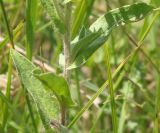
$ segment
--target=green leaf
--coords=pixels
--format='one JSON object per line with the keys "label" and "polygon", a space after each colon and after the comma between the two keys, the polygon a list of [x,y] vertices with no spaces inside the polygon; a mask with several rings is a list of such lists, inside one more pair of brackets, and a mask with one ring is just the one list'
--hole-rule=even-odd
{"label": "green leaf", "polygon": [[81,0],[77,6],[75,11],[74,14],[74,18],[72,30],[72,37],[74,38],[78,32],[78,30],[79,30],[81,25],[83,24],[87,9],[87,1],[85,0]]}
{"label": "green leaf", "polygon": [[[49,132],[49,133],[53,131],[51,127],[51,122],[54,121],[59,124],[59,119],[60,107],[57,99],[51,95],[53,93],[51,93],[45,89],[40,81],[36,78],[35,77],[32,72],[36,67],[26,58],[14,50],[11,50],[11,56],[17,69],[21,82],[25,89],[27,89],[27,90],[32,97],[37,107],[44,126],[47,132]],[[59,130],[58,128],[60,127],[56,126],[55,129],[55,130]]]}
{"label": "green leaf", "polygon": [[27,42],[26,47],[27,52],[27,56],[31,61],[32,56],[32,52],[34,43],[34,39],[35,27],[37,15],[37,11],[38,1],[36,0],[26,0],[26,38]]}
{"label": "green leaf", "polygon": [[136,4],[124,6],[120,8],[115,9],[110,11],[106,14],[103,16],[102,16],[95,22],[90,26],[90,29],[92,32],[97,31],[100,29],[102,29],[106,35],[109,31],[113,29],[112,28],[116,27],[130,23],[136,22],[141,20],[152,11],[153,11],[154,8],[150,5],[148,5],[145,3],[134,3]]}
{"label": "green leaf", "polygon": [[[117,27],[142,20],[145,17],[150,13],[152,12],[154,8],[150,5],[148,5],[145,3],[136,3],[136,4],[124,6],[120,8],[115,9],[110,11],[98,19],[90,26],[89,31],[90,29],[90,34],[96,33],[100,31],[101,33],[101,35],[97,36],[98,37],[93,40],[92,40],[92,36],[87,34],[86,36],[80,39],[76,39],[78,38],[77,36],[75,40],[72,41],[72,45],[73,49],[75,49],[78,48],[78,50],[76,52],[76,57],[72,62],[71,66],[67,69],[72,69],[78,67],[79,67],[84,64],[91,55],[100,47],[101,47],[108,38],[113,29]],[[92,41],[87,44],[84,42],[88,39],[91,39]],[[75,55],[75,51],[73,50],[71,54]]]}
{"label": "green leaf", "polygon": [[89,15],[91,11],[94,1],[95,0],[79,0],[81,1],[77,2],[77,5],[75,10],[73,14],[72,34],[72,38],[74,38],[78,33],[82,26],[83,24],[84,26],[89,17]]}
{"label": "green leaf", "polygon": [[72,57],[71,55],[73,61],[78,54],[79,53],[82,51],[84,51],[89,44],[90,46],[90,44],[101,36],[101,31],[97,32],[89,33],[90,34],[86,35],[86,37],[82,37],[85,35],[82,35],[87,33],[80,33],[80,34],[79,38],[83,38],[81,39],[76,43],[72,45]]}
{"label": "green leaf", "polygon": [[63,34],[64,34],[65,30],[65,28],[64,24],[61,19],[61,18],[59,17],[63,15],[58,12],[59,7],[56,6],[58,6],[56,1],[58,0],[41,0],[41,2],[44,7],[46,11],[50,17],[55,31],[57,31]]}
{"label": "green leaf", "polygon": [[42,81],[43,85],[48,89],[52,90],[61,104],[61,105],[70,107],[74,106],[74,102],[72,100],[71,95],[69,89],[69,87],[66,80],[61,76],[56,75],[53,73],[47,73],[37,74],[39,73],[37,70],[33,72],[37,78],[41,81]]}

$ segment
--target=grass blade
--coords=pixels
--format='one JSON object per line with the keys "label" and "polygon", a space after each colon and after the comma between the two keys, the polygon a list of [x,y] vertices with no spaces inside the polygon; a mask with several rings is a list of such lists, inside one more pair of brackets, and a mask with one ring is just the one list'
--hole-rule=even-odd
{"label": "grass blade", "polygon": [[27,39],[26,50],[28,59],[31,60],[32,58],[32,51],[34,44],[34,40],[35,34],[34,36],[35,31],[36,17],[37,13],[37,9],[38,1],[36,0],[27,0],[26,3],[26,41]]}
{"label": "grass blade", "polygon": [[107,67],[107,73],[108,81],[109,85],[108,83],[109,88],[109,92],[111,101],[111,108],[112,112],[111,117],[112,115],[112,121],[113,129],[114,133],[117,133],[118,132],[117,121],[116,108],[114,94],[113,84],[111,71],[110,64],[110,59],[109,46],[106,46],[106,61],[105,59]]}

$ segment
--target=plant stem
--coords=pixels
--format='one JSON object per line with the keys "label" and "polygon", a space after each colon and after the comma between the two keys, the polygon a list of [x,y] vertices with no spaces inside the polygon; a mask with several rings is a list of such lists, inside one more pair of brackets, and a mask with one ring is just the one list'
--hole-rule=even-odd
{"label": "plant stem", "polygon": [[66,6],[65,12],[66,12],[65,20],[66,24],[65,22],[66,32],[64,36],[64,55],[65,59],[64,72],[64,76],[67,81],[69,81],[69,77],[70,75],[68,70],[66,69],[69,67],[70,63],[70,48],[71,34],[70,30],[71,28],[71,21],[70,23],[71,15],[71,5],[69,2]]}
{"label": "plant stem", "polygon": [[113,84],[111,71],[110,64],[110,57],[109,50],[109,46],[107,46],[106,49],[106,58],[107,70],[107,74],[109,85],[109,92],[111,100],[111,108],[112,112],[111,116],[112,114],[112,119],[113,129],[114,133],[117,133],[118,131],[117,122],[116,107],[114,96]]}
{"label": "plant stem", "polygon": [[[64,69],[64,77],[69,84],[70,80],[70,73],[68,69],[67,68],[69,67],[70,63],[70,50],[71,34],[71,13],[72,5],[73,4],[69,3],[67,5],[66,3],[65,10],[65,22],[66,32],[64,36],[64,41],[63,39],[64,43],[63,42],[64,50],[64,56],[65,60]],[[61,122],[64,126],[65,124],[65,120],[66,108],[64,107],[62,107],[61,116]],[[63,104],[62,106],[64,106]]]}

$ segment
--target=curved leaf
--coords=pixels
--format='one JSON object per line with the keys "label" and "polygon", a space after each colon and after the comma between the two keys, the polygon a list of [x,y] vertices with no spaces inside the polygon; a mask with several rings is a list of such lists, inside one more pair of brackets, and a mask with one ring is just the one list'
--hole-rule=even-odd
{"label": "curved leaf", "polygon": [[[80,39],[77,39],[78,37],[72,42],[73,49],[77,48],[78,50],[79,51],[72,50],[72,55],[77,55],[75,59],[73,60],[71,66],[67,69],[72,69],[80,66],[84,64],[91,55],[100,47],[101,47],[108,38],[108,37],[113,29],[119,26],[126,25],[126,24],[136,22],[142,20],[147,15],[152,12],[154,8],[150,5],[148,5],[145,3],[134,3],[136,4],[124,6],[120,8],[115,9],[110,11],[95,21],[89,28],[90,34],[88,34],[84,37]],[[100,31],[101,31],[101,35],[98,36],[93,40],[90,38],[91,34],[99,32]],[[91,39],[92,41],[87,44],[86,43],[86,39]],[[85,43],[86,45],[86,46],[84,45]]]}

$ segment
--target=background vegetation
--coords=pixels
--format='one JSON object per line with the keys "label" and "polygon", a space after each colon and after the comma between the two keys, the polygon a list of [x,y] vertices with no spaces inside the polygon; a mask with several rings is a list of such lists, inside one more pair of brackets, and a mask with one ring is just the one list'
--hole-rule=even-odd
{"label": "background vegetation", "polygon": [[[0,0],[1,4],[0,17],[0,133],[33,133],[50,132],[54,128],[55,132],[92,133],[108,133],[112,132],[125,133],[149,133],[153,132],[156,133],[160,132],[160,37],[160,23],[159,14],[160,0],[145,0],[141,1],[131,0],[80,0],[69,2],[66,4],[61,0],[61,4],[60,9],[50,8],[45,0],[25,0]],[[95,22],[99,17],[111,10],[126,5],[132,5],[138,2],[144,2],[154,7],[153,11],[148,14],[146,9],[142,6],[144,19],[133,23],[127,21],[125,26],[121,25],[116,28],[109,29],[113,31],[104,43],[100,37],[100,44],[104,44],[96,49],[84,65],[72,70],[67,69],[72,63],[67,63],[62,53],[67,54],[63,48],[67,49],[64,44],[70,44],[73,39],[81,33],[86,34],[91,24]],[[59,98],[60,104],[55,99],[55,96],[50,103],[52,93],[47,91],[43,91],[44,87],[38,86],[40,81],[44,81],[43,77],[39,77],[39,71],[27,60],[31,61],[44,72],[53,72],[55,81],[51,80],[47,77],[46,85],[54,90],[54,94],[59,95],[60,92],[55,90],[54,87],[64,88]],[[75,54],[68,53],[73,58],[82,55],[87,47],[81,48],[77,46],[73,51]],[[32,71],[36,75],[33,79],[24,75]],[[28,58],[21,57],[18,53],[13,50],[9,53],[12,48]],[[60,118],[66,113],[65,123]],[[83,42],[92,43],[89,37]],[[64,78],[60,77],[56,77],[56,75],[63,75],[64,72]],[[99,36],[100,33],[95,32],[95,36]],[[16,66],[19,73],[19,77],[15,67]],[[54,120],[49,117],[54,115]],[[64,22],[65,28],[61,22]],[[25,74],[21,73],[22,69]],[[98,23],[93,26],[95,28]],[[86,53],[90,53],[91,49]],[[115,23],[112,20],[111,24]],[[65,77],[66,81],[63,81]],[[35,88],[35,91],[31,88]],[[70,108],[73,103],[74,105]],[[59,84],[54,83],[59,82]]]}

